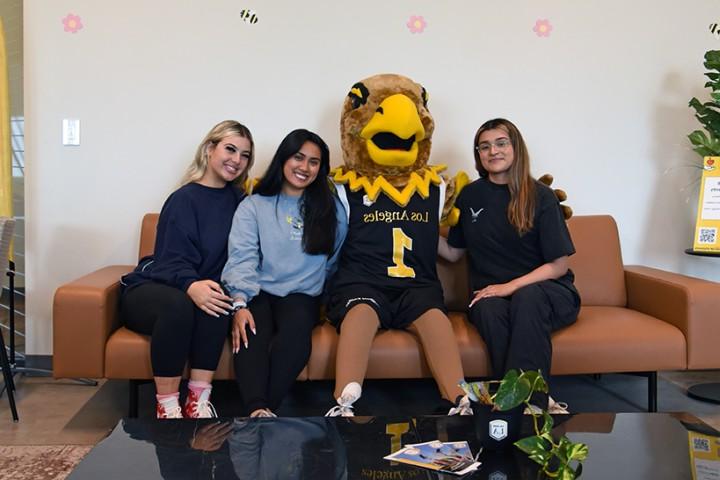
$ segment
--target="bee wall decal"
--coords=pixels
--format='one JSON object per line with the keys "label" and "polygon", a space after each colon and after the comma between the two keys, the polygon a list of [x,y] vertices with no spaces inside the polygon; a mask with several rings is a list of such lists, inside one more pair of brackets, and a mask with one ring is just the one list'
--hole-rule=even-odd
{"label": "bee wall decal", "polygon": [[710,33],[714,35],[716,39],[720,39],[720,25],[717,23],[711,23],[709,27]]}
{"label": "bee wall decal", "polygon": [[254,24],[258,23],[258,18],[257,13],[252,10],[248,9],[244,9],[240,11],[240,16],[243,21],[247,23]]}

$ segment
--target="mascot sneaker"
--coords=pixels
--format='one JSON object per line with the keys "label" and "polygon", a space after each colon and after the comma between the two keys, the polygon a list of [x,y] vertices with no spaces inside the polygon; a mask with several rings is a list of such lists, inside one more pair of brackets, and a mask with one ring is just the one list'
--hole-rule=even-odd
{"label": "mascot sneaker", "polygon": [[346,417],[352,417],[354,416],[352,404],[361,397],[362,387],[356,382],[350,382],[343,390],[341,396],[337,400],[338,405],[330,409],[325,415],[327,417],[335,417],[339,416]]}

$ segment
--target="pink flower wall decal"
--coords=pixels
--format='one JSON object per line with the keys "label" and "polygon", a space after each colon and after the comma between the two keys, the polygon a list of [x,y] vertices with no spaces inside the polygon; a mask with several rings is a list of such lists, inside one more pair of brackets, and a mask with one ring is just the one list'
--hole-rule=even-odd
{"label": "pink flower wall decal", "polygon": [[83,28],[83,25],[80,17],[71,13],[69,13],[66,17],[61,20],[64,26],[64,31],[71,33],[76,33]]}
{"label": "pink flower wall decal", "polygon": [[549,37],[553,29],[553,27],[548,19],[538,19],[535,24],[533,30],[538,37]]}
{"label": "pink flower wall decal", "polygon": [[418,16],[412,15],[406,24],[411,33],[415,34],[416,33],[423,33],[424,29],[426,28],[427,24],[423,16]]}

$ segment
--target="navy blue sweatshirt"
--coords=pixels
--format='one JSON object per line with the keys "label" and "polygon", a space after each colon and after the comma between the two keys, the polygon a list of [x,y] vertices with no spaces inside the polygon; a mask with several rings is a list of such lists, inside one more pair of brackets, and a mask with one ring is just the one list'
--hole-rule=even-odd
{"label": "navy blue sweatshirt", "polygon": [[190,183],[181,187],[170,195],[162,208],[158,222],[154,254],[143,258],[134,271],[122,277],[121,282],[126,289],[150,281],[172,286],[184,291],[195,281],[209,279],[219,283],[222,270],[227,260],[227,243],[234,213],[244,194],[233,185],[229,184],[223,188],[213,188],[194,183]]}

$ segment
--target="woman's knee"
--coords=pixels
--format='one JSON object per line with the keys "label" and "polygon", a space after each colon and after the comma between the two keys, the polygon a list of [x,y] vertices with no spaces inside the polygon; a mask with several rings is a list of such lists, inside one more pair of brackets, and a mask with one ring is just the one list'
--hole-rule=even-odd
{"label": "woman's knee", "polygon": [[477,326],[484,322],[493,322],[507,317],[509,312],[509,303],[507,299],[499,297],[488,297],[480,300],[473,305],[469,311],[469,318],[472,323]]}

